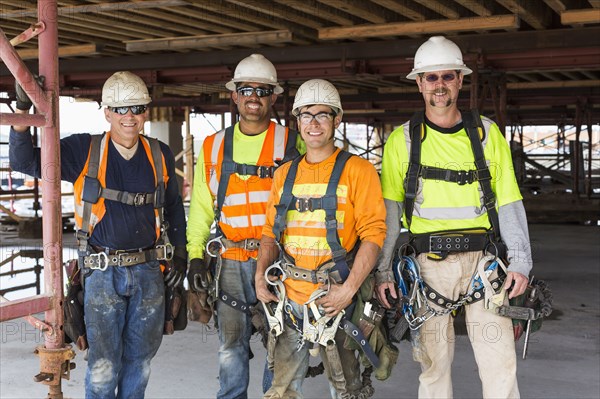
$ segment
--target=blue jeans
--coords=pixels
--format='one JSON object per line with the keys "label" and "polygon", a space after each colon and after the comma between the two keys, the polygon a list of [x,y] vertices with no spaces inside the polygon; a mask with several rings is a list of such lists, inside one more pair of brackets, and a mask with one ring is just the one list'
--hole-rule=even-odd
{"label": "blue jeans", "polygon": [[161,343],[164,324],[164,279],[157,260],[143,264],[126,267],[108,267],[105,271],[85,269],[84,302],[87,339],[89,344],[88,365],[85,379],[86,399],[97,398],[143,398],[150,374],[150,362],[157,352]]}
{"label": "blue jeans", "polygon": [[[220,389],[217,395],[217,399],[246,399],[249,382],[249,365],[250,339],[252,332],[251,318],[247,314],[235,309],[218,300],[216,306],[218,325],[218,331],[220,343],[219,354],[219,373]],[[219,281],[219,288],[235,298],[253,306],[257,301],[254,284],[256,268],[256,260],[252,259],[243,262],[226,259],[222,259]],[[263,376],[263,388],[265,391],[271,386],[272,374],[265,366],[265,372]]]}

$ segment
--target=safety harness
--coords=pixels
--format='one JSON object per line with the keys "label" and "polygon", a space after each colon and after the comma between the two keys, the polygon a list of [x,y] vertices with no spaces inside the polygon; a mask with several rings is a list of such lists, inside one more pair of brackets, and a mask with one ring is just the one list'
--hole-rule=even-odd
{"label": "safety harness", "polygon": [[[87,174],[84,178],[82,193],[83,208],[81,214],[82,224],[75,234],[78,241],[78,254],[84,268],[103,270],[110,266],[131,266],[154,260],[171,260],[173,256],[173,248],[169,241],[167,233],[168,224],[164,219],[163,209],[165,201],[166,187],[163,176],[163,165],[162,152],[158,140],[140,135],[139,140],[145,140],[150,147],[154,168],[156,187],[153,193],[132,193],[103,187],[98,178],[101,155],[106,145],[109,145],[106,133],[99,135],[92,135],[91,139]],[[157,226],[160,230],[154,247],[150,249],[133,251],[112,250],[92,247],[88,242],[94,227],[99,221],[96,217],[92,218],[92,205],[97,203],[100,198],[133,206],[141,206],[152,204],[157,215]]]}
{"label": "safety harness", "polygon": [[274,172],[280,165],[298,157],[299,153],[296,147],[298,131],[288,129],[288,136],[285,148],[284,156],[279,165],[266,166],[262,165],[241,164],[233,161],[234,125],[225,129],[223,147],[223,158],[220,177],[216,199],[216,206],[214,210],[216,227],[215,238],[207,242],[206,253],[210,256],[217,258],[214,282],[214,287],[209,288],[209,295],[214,299],[215,297],[229,306],[251,316],[253,304],[249,304],[231,295],[219,288],[218,283],[222,261],[220,255],[226,248],[243,248],[250,251],[258,250],[259,240],[251,238],[236,242],[226,238],[219,224],[229,182],[231,175],[236,174],[243,176],[257,176],[262,179],[267,178],[273,178]]}
{"label": "safety harness", "polygon": [[[345,165],[352,155],[341,149],[337,156],[325,193],[322,197],[302,198],[296,197],[292,192],[299,165],[303,157],[296,158],[292,163],[285,180],[279,204],[275,205],[276,213],[274,224],[272,229],[280,254],[279,260],[266,271],[277,270],[282,281],[288,278],[316,283],[327,283],[331,281],[341,285],[350,274],[349,254],[341,244],[337,229],[338,223],[336,217],[338,203],[337,190]],[[287,306],[283,321],[300,333],[302,337],[299,348],[308,342],[322,346],[329,361],[332,377],[336,390],[344,398],[355,397],[368,398],[374,393],[370,382],[371,368],[363,377],[363,390],[357,394],[348,393],[337,346],[334,339],[338,329],[342,329],[361,349],[374,368],[379,368],[379,359],[361,330],[349,320],[354,310],[354,303],[335,317],[323,316],[315,301],[328,292],[318,288],[304,305],[302,318],[294,316]],[[327,262],[315,270],[299,268],[293,264],[293,258],[285,254],[282,243],[282,237],[287,225],[287,213],[290,209],[300,212],[312,212],[323,209],[325,216],[326,240],[332,252],[332,261]],[[278,330],[273,328],[269,341],[274,341]],[[355,251],[350,251],[351,258]],[[278,325],[283,325],[281,319]]]}
{"label": "safety harness", "polygon": [[[426,139],[426,125],[424,121],[424,111],[419,111],[414,114],[409,123],[409,134],[411,141],[409,163],[405,181],[405,215],[407,227],[409,231],[409,243],[416,253],[429,253],[433,258],[444,259],[450,252],[461,252],[483,250],[487,250],[504,258],[506,254],[505,244],[501,241],[498,214],[496,208],[496,197],[491,185],[491,175],[485,159],[482,142],[485,136],[485,131],[478,111],[474,108],[470,113],[461,112],[464,128],[467,133],[475,159],[475,170],[453,170],[421,165],[421,153],[422,141]],[[419,182],[419,178],[450,182],[460,185],[471,184],[478,181],[483,194],[483,206],[487,212],[491,228],[483,233],[479,231],[446,231],[415,235],[410,232],[410,228]]]}

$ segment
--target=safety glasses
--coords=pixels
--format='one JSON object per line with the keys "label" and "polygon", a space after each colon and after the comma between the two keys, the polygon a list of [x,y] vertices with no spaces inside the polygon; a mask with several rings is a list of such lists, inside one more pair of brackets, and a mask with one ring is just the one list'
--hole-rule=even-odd
{"label": "safety glasses", "polygon": [[236,90],[238,94],[244,97],[250,97],[254,92],[260,98],[266,97],[270,96],[273,92],[274,91],[270,88],[254,87],[241,87]]}
{"label": "safety glasses", "polygon": [[421,77],[426,81],[430,83],[434,83],[437,82],[441,78],[442,81],[448,83],[454,81],[457,77],[458,76],[453,73],[447,73],[440,76],[436,74],[428,74]]}
{"label": "safety glasses", "polygon": [[125,115],[127,114],[130,109],[132,113],[132,114],[137,115],[143,114],[146,110],[148,108],[144,105],[136,105],[132,106],[110,107],[111,111],[120,115]]}
{"label": "safety glasses", "polygon": [[308,112],[303,112],[298,115],[298,117],[303,124],[311,124],[314,118],[319,124],[325,123],[332,120],[336,115],[335,113],[331,112],[320,112],[316,114],[312,114]]}

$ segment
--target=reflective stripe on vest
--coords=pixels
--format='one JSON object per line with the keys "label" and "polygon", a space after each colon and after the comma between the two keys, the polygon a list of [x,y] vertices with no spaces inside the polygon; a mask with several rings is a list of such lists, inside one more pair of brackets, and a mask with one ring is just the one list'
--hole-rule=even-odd
{"label": "reflective stripe on vest", "polygon": [[[262,234],[262,228],[266,220],[266,207],[272,183],[272,178],[261,178],[257,176],[241,177],[238,173],[233,173],[228,183],[219,220],[219,227],[226,238],[233,241],[239,241],[250,238],[260,239]],[[223,162],[223,153],[225,134],[225,129],[207,138],[203,146],[205,165],[205,174],[211,194],[215,200],[213,207],[217,208],[217,198]],[[281,162],[285,157],[288,131],[286,127],[270,122],[264,141],[260,155],[256,163],[257,166],[277,166],[275,162]],[[240,248],[229,248],[222,256],[226,258],[242,260],[248,256],[248,252]]]}
{"label": "reflective stripe on vest", "polygon": [[[106,211],[105,200],[101,195],[95,204],[91,204],[91,212],[87,226],[83,226],[84,210],[84,204],[83,197],[85,177],[87,176],[90,166],[91,152],[92,146],[91,143],[87,159],[82,171],[74,184],[75,219],[77,229],[80,230],[84,227],[90,237],[93,229],[101,220],[104,216]],[[165,159],[162,151],[155,158],[152,153],[152,147],[160,152],[160,145],[151,145],[150,140],[156,140],[139,135],[139,138],[153,171],[154,176],[155,186],[158,182],[157,175],[157,170],[154,159],[160,157],[162,160],[162,174],[165,187],[169,178],[167,171]],[[110,138],[110,132],[106,132],[100,140],[99,151],[98,173],[97,178],[102,188],[106,188],[106,176],[108,153],[108,146]],[[159,209],[155,207],[155,220],[157,239],[160,237],[161,217]],[[94,135],[91,139],[94,140]]]}

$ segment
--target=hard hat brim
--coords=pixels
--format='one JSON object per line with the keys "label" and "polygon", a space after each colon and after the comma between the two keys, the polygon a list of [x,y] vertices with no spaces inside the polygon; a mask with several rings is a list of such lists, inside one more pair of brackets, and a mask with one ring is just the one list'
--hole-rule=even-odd
{"label": "hard hat brim", "polygon": [[259,83],[263,84],[267,84],[274,87],[273,91],[275,95],[276,94],[280,94],[284,91],[282,87],[277,83],[274,85],[273,83],[262,78],[244,78],[243,80],[237,79],[233,79],[225,84],[226,88],[231,91],[236,91],[236,83],[245,82]]}
{"label": "hard hat brim", "polygon": [[140,105],[146,105],[151,103],[152,102],[151,98],[147,98],[149,99],[140,99],[133,101],[117,101],[113,102],[109,101],[103,101],[101,102],[101,106],[114,107],[129,106]]}
{"label": "hard hat brim", "polygon": [[451,64],[441,64],[439,65],[431,65],[415,69],[412,70],[406,77],[407,79],[416,80],[416,77],[421,73],[440,71],[449,70],[460,70],[463,75],[470,75],[473,71],[465,65]]}

